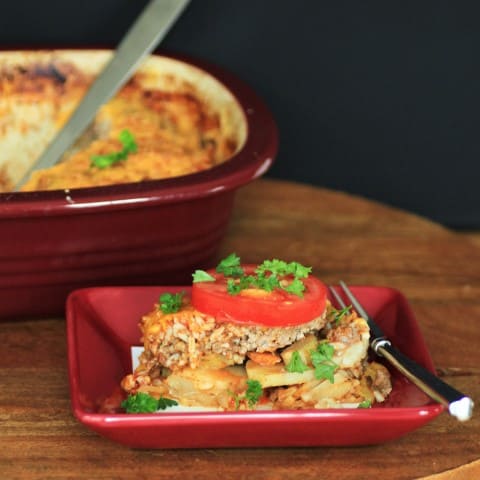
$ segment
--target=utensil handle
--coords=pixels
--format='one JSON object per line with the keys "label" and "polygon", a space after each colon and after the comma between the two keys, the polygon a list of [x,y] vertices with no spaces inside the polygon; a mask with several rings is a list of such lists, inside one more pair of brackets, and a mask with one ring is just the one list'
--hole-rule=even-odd
{"label": "utensil handle", "polygon": [[16,187],[17,191],[29,177],[33,170],[51,167],[58,161],[65,152],[83,132],[93,119],[99,107],[110,99],[127,81],[143,59],[149,54],[167,33],[190,0],[152,0],[144,9],[118,46],[112,58],[93,83],[68,121],[34,165],[30,168]]}
{"label": "utensil handle", "polygon": [[431,398],[445,406],[451,415],[456,417],[459,421],[465,421],[471,418],[473,411],[474,403],[471,399],[444,382],[439,378],[406,356],[395,348],[388,341],[376,346],[375,351],[385,359],[425,393]]}

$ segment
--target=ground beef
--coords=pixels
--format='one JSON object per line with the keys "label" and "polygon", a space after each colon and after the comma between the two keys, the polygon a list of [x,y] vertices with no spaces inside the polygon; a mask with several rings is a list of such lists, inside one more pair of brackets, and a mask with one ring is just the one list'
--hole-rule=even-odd
{"label": "ground beef", "polygon": [[229,364],[240,364],[244,362],[248,352],[271,352],[289,345],[302,338],[309,333],[319,331],[326,323],[325,313],[308,323],[296,326],[280,327],[267,327],[226,323],[217,323],[214,317],[198,312],[190,306],[185,306],[181,311],[174,314],[163,315],[159,310],[155,310],[143,318],[141,326],[144,334],[144,343],[146,351],[146,359],[155,360],[162,365],[172,369],[188,366],[196,369],[203,356],[212,353],[224,357]]}

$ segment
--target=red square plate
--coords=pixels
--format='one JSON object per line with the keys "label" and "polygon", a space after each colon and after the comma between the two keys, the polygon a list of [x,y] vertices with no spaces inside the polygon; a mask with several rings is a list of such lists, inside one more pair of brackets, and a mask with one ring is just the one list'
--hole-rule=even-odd
{"label": "red square plate", "polygon": [[[420,390],[393,371],[393,390],[387,402],[369,409],[343,409],[288,411],[216,412],[179,412],[147,414],[102,413],[98,408],[116,391],[123,376],[131,371],[131,346],[140,344],[138,324],[140,317],[150,311],[162,292],[189,291],[189,287],[102,287],[78,290],[69,295],[67,303],[68,362],[72,408],[79,421],[100,434],[116,442],[136,448],[274,447],[299,446],[328,446],[377,444],[397,438],[428,423],[443,411],[442,406],[429,400]],[[394,289],[384,287],[358,286],[351,289],[381,326],[386,334],[399,349],[429,370],[434,371],[431,359],[413,314],[404,296]]]}

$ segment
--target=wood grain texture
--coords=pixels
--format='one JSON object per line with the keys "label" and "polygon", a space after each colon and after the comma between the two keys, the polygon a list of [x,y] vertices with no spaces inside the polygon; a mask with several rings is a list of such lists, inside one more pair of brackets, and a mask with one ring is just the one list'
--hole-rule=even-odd
{"label": "wood grain texture", "polygon": [[[138,451],[117,445],[86,429],[73,418],[70,410],[66,364],[65,323],[63,319],[22,321],[0,323],[0,470],[3,479],[71,478],[94,479],[148,478],[297,479],[321,478],[355,480],[381,475],[391,480],[416,478],[456,468],[480,458],[480,421],[478,411],[470,422],[461,424],[444,414],[423,428],[387,444],[369,447],[327,448],[218,449]],[[296,260],[313,266],[316,274],[330,284],[342,279],[351,284],[387,285],[401,290],[409,299],[440,375],[455,387],[468,393],[480,405],[480,248],[474,242],[422,218],[347,194],[281,181],[261,180],[239,191],[232,219],[218,258],[234,250],[245,261],[254,262],[273,257]]]}
{"label": "wood grain texture", "polygon": [[458,232],[462,235],[461,236],[468,239],[472,242],[479,246],[480,246],[480,231],[461,231],[463,232]]}

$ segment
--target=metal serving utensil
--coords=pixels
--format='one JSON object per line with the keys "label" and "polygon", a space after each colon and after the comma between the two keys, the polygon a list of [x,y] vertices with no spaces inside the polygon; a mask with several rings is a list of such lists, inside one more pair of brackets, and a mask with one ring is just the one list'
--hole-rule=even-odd
{"label": "metal serving utensil", "polygon": [[[344,282],[340,281],[340,287],[359,315],[367,321],[371,332],[371,337],[370,346],[375,353],[386,360],[431,398],[436,401],[445,406],[450,414],[462,422],[470,419],[473,413],[474,403],[471,398],[458,391],[421,366],[392,346],[391,342],[385,336],[382,330],[368,314]],[[343,309],[347,306],[335,289],[331,285],[329,288],[338,305]]]}
{"label": "metal serving utensil", "polygon": [[43,153],[29,169],[15,187],[17,191],[28,179],[34,170],[47,168],[53,166],[72,145],[84,131],[93,119],[99,107],[110,99],[126,82],[142,61],[158,44],[162,40],[191,0],[151,0],[128,31],[118,46],[115,53],[91,86],[67,122]]}

